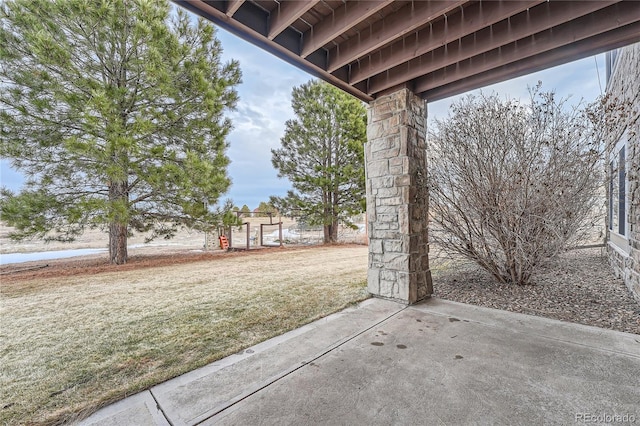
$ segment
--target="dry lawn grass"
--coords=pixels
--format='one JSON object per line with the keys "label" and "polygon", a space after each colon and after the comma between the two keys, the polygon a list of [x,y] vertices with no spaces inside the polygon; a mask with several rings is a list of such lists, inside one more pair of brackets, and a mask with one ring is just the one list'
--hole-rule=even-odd
{"label": "dry lawn grass", "polygon": [[126,271],[31,280],[3,280],[1,288],[0,373],[0,424],[51,424],[71,421],[88,414],[99,407],[201,366],[348,306],[367,297],[366,287],[367,246],[324,246],[287,252],[274,249],[238,257],[222,255],[207,261]]}

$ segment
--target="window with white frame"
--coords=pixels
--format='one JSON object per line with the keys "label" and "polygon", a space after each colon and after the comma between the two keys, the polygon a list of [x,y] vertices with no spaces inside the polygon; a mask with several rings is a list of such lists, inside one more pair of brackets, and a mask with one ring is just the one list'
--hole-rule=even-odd
{"label": "window with white frame", "polygon": [[626,140],[623,138],[616,146],[610,157],[609,169],[609,229],[623,237],[626,235],[626,191],[627,185],[626,150]]}

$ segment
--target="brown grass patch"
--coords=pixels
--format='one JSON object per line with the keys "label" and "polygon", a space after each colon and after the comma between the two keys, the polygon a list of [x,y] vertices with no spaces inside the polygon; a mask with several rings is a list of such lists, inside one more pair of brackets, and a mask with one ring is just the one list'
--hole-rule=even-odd
{"label": "brown grass patch", "polygon": [[[367,297],[365,289],[367,246],[324,246],[302,250],[277,249],[246,253],[160,258],[151,266],[134,260],[125,268],[99,264],[82,267],[50,267],[27,276],[16,274],[3,275],[1,288],[2,318],[0,356],[0,423],[12,424],[35,423],[51,424],[71,421],[109,403],[196,368],[341,309]],[[76,261],[59,263],[71,265]]]}

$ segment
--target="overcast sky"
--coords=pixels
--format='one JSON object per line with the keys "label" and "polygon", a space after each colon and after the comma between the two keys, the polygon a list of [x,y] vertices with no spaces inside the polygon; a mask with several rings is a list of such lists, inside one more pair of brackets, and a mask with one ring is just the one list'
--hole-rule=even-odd
{"label": "overcast sky", "polygon": [[[226,60],[233,58],[239,61],[243,76],[238,89],[240,98],[237,109],[229,114],[234,124],[234,129],[229,137],[230,146],[228,153],[231,163],[228,172],[233,182],[228,193],[223,196],[221,201],[229,197],[240,207],[245,204],[252,209],[256,208],[260,201],[268,201],[270,195],[284,195],[290,186],[286,179],[279,179],[271,164],[271,149],[278,147],[284,132],[284,121],[294,118],[290,104],[292,88],[310,80],[311,76],[300,70],[219,28],[218,35],[224,49],[223,55]],[[544,90],[555,90],[561,97],[572,96],[571,103],[576,103],[583,99],[588,102],[594,100],[605,87],[604,55],[599,55],[480,89],[487,93],[495,92],[506,98],[527,98],[527,86],[534,86],[540,79]],[[10,168],[8,161],[2,160],[0,164],[0,184],[14,190],[19,190],[23,180],[20,174]],[[429,119],[446,117],[449,106],[457,97],[428,104]]]}

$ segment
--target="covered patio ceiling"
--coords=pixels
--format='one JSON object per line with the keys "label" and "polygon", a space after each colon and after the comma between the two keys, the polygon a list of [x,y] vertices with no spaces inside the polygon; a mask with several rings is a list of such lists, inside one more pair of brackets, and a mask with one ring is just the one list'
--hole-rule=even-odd
{"label": "covered patio ceiling", "polygon": [[600,53],[640,41],[640,2],[635,0],[619,1],[584,0],[572,1],[550,0],[507,1],[457,0],[435,1],[372,0],[368,1],[334,0],[173,0],[179,5],[211,21],[221,27],[365,101],[370,101],[382,95],[405,87],[431,102],[501,81]]}

